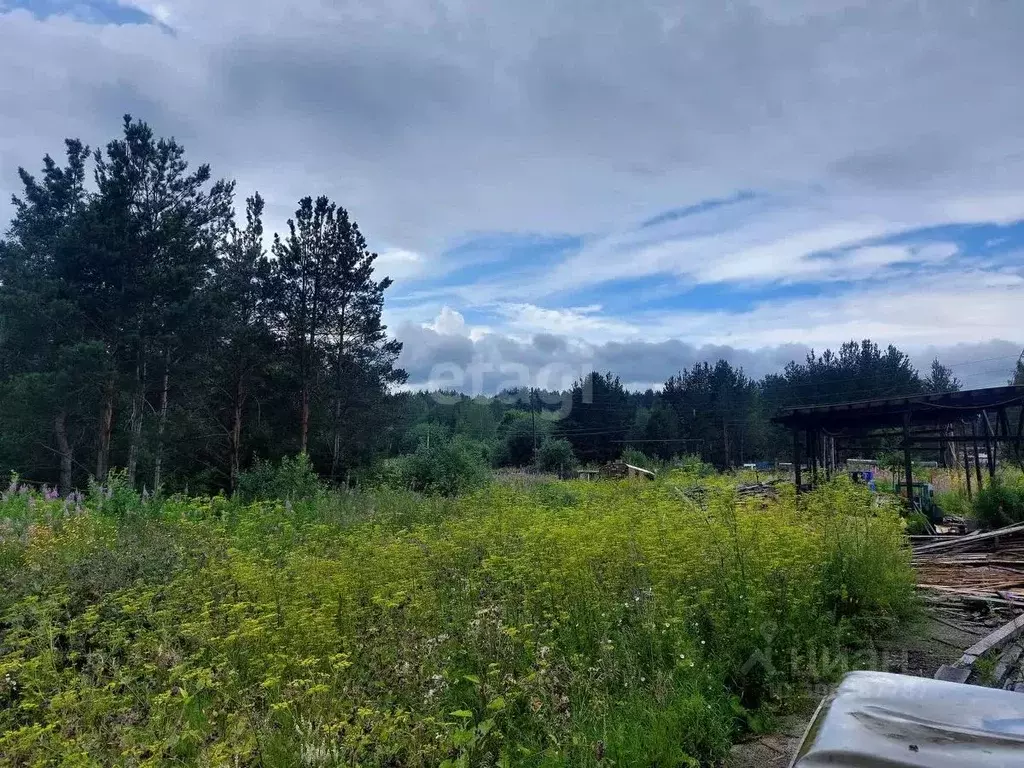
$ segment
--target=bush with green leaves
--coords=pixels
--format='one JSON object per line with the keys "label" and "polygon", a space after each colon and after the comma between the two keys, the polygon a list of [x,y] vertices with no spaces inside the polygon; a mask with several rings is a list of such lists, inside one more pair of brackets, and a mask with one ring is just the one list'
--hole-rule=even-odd
{"label": "bush with green leaves", "polygon": [[964,518],[970,518],[975,516],[972,501],[968,499],[965,490],[959,489],[952,489],[954,490],[936,492],[934,500],[944,516],[946,515]]}
{"label": "bush with green leaves", "polygon": [[355,475],[355,480],[357,487],[398,489],[411,487],[409,468],[410,455],[404,455],[395,457],[386,457],[379,459],[369,466],[358,471]]}
{"label": "bush with green leaves", "polygon": [[140,496],[128,482],[127,471],[120,469],[114,469],[109,472],[103,484],[90,477],[87,495],[90,502],[96,510],[110,516],[120,517],[132,514],[138,514],[142,508]]}
{"label": "bush with green leaves", "polygon": [[547,437],[538,449],[536,460],[538,469],[547,472],[566,472],[571,470],[576,466],[577,462],[572,445],[569,441],[563,438],[555,438]]}
{"label": "bush with green leaves", "polygon": [[700,456],[691,454],[686,454],[675,458],[672,462],[672,466],[679,469],[688,474],[700,477],[713,477],[716,473],[714,466],[703,461]]}
{"label": "bush with green leaves", "polygon": [[932,528],[927,517],[921,511],[915,510],[906,515],[906,533],[909,535],[925,535],[932,532]]}
{"label": "bush with green leaves", "polygon": [[487,458],[488,448],[483,444],[457,437],[451,440],[432,444],[429,448],[423,443],[416,452],[405,459],[406,484],[414,490],[430,494],[453,496],[478,488],[490,479],[490,466]]}
{"label": "bush with green leaves", "polygon": [[323,483],[306,454],[301,453],[293,457],[284,456],[277,465],[270,461],[258,460],[252,468],[240,475],[236,493],[242,501],[269,500],[289,500],[294,501],[314,499],[324,491]]}
{"label": "bush with green leaves", "polygon": [[1024,521],[1024,474],[1005,470],[974,495],[974,515],[984,527],[996,528]]}
{"label": "bush with green leaves", "polygon": [[498,441],[495,462],[496,466],[508,466],[525,467],[534,463],[534,447],[538,439],[544,440],[544,425],[525,412],[512,411],[506,414],[497,431]]}
{"label": "bush with green leaves", "polygon": [[432,444],[446,441],[451,439],[451,429],[444,425],[433,422],[421,422],[410,428],[402,438],[402,449],[407,453],[412,453],[422,444]]}
{"label": "bush with green leaves", "polygon": [[623,452],[620,459],[628,464],[656,472],[664,468],[665,463],[655,457],[649,456],[636,448],[628,447]]}

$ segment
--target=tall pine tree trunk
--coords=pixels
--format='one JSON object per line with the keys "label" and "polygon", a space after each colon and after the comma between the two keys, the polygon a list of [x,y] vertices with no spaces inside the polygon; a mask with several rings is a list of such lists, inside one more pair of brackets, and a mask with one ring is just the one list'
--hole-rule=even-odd
{"label": "tall pine tree trunk", "polygon": [[127,471],[129,485],[134,487],[136,478],[138,459],[141,447],[145,400],[146,364],[142,352],[140,351],[141,360],[137,362],[136,371],[136,386],[133,394],[130,427],[130,438]]}
{"label": "tall pine tree trunk", "polygon": [[244,393],[242,376],[239,376],[236,382],[236,388],[232,429],[231,434],[230,484],[232,491],[236,491],[240,474],[240,461],[242,426],[243,415]]}
{"label": "tall pine tree trunk", "polygon": [[[301,346],[299,358],[301,376],[300,411],[300,453],[307,453],[310,412],[310,406],[311,352],[308,346],[305,331],[302,331]],[[313,338],[312,332],[309,339]]]}
{"label": "tall pine tree trunk", "polygon": [[301,418],[301,443],[300,453],[307,453],[310,412],[310,398],[309,385],[308,381],[304,381],[302,389]]}
{"label": "tall pine tree trunk", "polygon": [[731,466],[730,457],[730,448],[728,434],[728,428],[726,419],[723,416],[723,444],[725,459],[725,467],[728,468]]}
{"label": "tall pine tree trunk", "polygon": [[54,418],[54,429],[60,457],[60,479],[59,490],[65,494],[70,491],[72,482],[72,468],[73,460],[72,449],[67,438],[66,421],[66,412],[62,409]]}
{"label": "tall pine tree trunk", "polygon": [[344,353],[346,322],[348,304],[347,295],[342,303],[342,307],[338,325],[338,354],[333,432],[333,437],[331,479],[336,482],[340,458],[341,442],[342,392],[344,381]]}
{"label": "tall pine tree trunk", "polygon": [[332,462],[331,475],[332,481],[336,481],[337,477],[337,472],[340,459],[341,437],[341,401],[339,393],[335,406],[334,423],[334,435],[332,451]]}
{"label": "tall pine tree trunk", "polygon": [[115,372],[111,371],[104,386],[103,397],[99,427],[96,469],[96,479],[100,482],[105,481],[108,473],[111,441],[113,426],[115,391]]}
{"label": "tall pine tree trunk", "polygon": [[169,348],[164,354],[164,369],[161,394],[156,451],[154,461],[154,470],[153,489],[154,493],[159,493],[162,480],[162,464],[164,445],[164,437],[166,426],[168,406],[170,354]]}

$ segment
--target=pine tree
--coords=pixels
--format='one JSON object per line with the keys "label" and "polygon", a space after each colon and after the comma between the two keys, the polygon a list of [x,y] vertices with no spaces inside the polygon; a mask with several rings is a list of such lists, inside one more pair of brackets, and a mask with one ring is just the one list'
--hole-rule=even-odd
{"label": "pine tree", "polygon": [[311,197],[301,199],[294,218],[287,221],[288,235],[283,241],[276,233],[273,244],[275,275],[275,293],[284,327],[283,334],[298,377],[300,418],[299,431],[299,448],[301,453],[307,453],[309,445],[310,417],[314,390],[319,382],[323,348],[323,338],[328,329],[329,314],[326,308],[332,268],[330,243],[335,207],[326,197],[320,196],[314,203]]}
{"label": "pine tree", "polygon": [[228,437],[228,472],[232,491],[236,488],[241,469],[246,411],[250,398],[261,389],[278,355],[277,340],[273,332],[274,306],[272,267],[264,249],[262,217],[265,203],[258,193],[246,200],[246,220],[244,230],[233,225],[223,258],[218,263],[214,286],[219,302],[222,344],[215,348],[211,368],[227,396],[227,418],[222,418]]}
{"label": "pine tree", "polygon": [[396,340],[388,338],[381,318],[384,292],[393,284],[388,276],[379,281],[374,279],[374,262],[378,255],[369,250],[361,233],[344,208],[338,207],[335,212],[332,246],[336,249],[330,284],[332,350],[329,358],[333,368],[332,407],[331,477],[336,480],[346,453],[351,461],[354,450],[367,446],[368,441],[358,438],[374,435],[384,396],[392,386],[406,381],[406,373],[394,367],[403,345]]}
{"label": "pine tree", "polygon": [[120,381],[128,378],[131,404],[127,465],[130,480],[134,482],[141,450],[150,355],[162,359],[165,379],[168,375],[172,348],[195,322],[203,288],[210,275],[219,245],[228,231],[234,183],[221,181],[210,184],[211,174],[208,164],[189,172],[183,148],[172,139],[156,139],[148,125],[125,116],[122,137],[109,142],[105,152],[94,153],[96,190],[82,236],[83,250],[75,271],[68,276],[87,299],[86,312],[107,350],[108,360],[98,438],[96,476],[102,480],[107,474]]}
{"label": "pine tree", "polygon": [[[87,337],[77,291],[63,279],[67,261],[77,242],[79,218],[88,201],[85,183],[89,149],[77,140],[65,141],[67,163],[62,169],[48,154],[44,159],[40,181],[19,167],[23,196],[13,198],[15,213],[6,241],[0,244],[0,321],[0,381],[4,382],[0,400],[4,425],[4,447],[15,450],[10,463],[25,465],[27,456],[36,453],[40,445],[55,452],[59,459],[59,485],[66,490],[72,486],[75,450],[84,435],[94,403],[91,396],[100,349]],[[34,466],[49,464],[45,453],[30,463]],[[47,434],[51,432],[55,446],[51,449]]]}
{"label": "pine tree", "polygon": [[961,383],[953,374],[952,370],[940,363],[938,359],[934,359],[931,365],[931,372],[928,378],[925,379],[924,386],[925,391],[933,393],[939,393],[959,391],[961,388]]}
{"label": "pine tree", "polygon": [[405,373],[393,367],[401,350],[401,343],[388,339],[381,318],[384,291],[392,284],[389,277],[375,282],[372,268],[376,255],[369,251],[359,230],[346,211],[324,197],[301,199],[294,218],[288,221],[288,238],[274,237],[276,294],[283,323],[283,334],[297,373],[300,411],[299,446],[301,453],[310,449],[311,413],[325,378],[329,378],[328,394],[332,402],[331,437],[332,474],[337,474],[346,440],[350,449],[357,444],[358,426],[365,430],[368,425],[351,423],[350,416],[357,407],[365,417],[377,412],[376,404],[391,385],[405,381]]}
{"label": "pine tree", "polygon": [[556,437],[565,437],[571,442],[576,456],[583,462],[605,462],[613,460],[621,454],[634,414],[625,390],[619,378],[610,372],[603,374],[594,371],[577,381],[571,392],[571,409],[556,431]]}

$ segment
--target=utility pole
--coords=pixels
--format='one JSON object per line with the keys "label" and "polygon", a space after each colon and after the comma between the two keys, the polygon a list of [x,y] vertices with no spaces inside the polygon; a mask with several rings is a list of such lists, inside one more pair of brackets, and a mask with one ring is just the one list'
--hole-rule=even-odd
{"label": "utility pole", "polygon": [[537,447],[536,411],[534,402],[535,398],[535,388],[531,387],[530,392],[530,403],[532,424],[533,436],[533,446],[534,456],[536,459]]}

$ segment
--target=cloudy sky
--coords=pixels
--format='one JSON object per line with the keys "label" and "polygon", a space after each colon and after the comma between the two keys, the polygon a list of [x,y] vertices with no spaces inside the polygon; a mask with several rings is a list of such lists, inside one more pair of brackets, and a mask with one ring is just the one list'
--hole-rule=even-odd
{"label": "cloudy sky", "polygon": [[938,354],[969,387],[1003,383],[1024,343],[1024,44],[1024,4],[1006,0],[387,0],[0,0],[0,194],[15,192],[17,165],[34,168],[70,134],[97,145],[114,135],[126,111],[185,143],[190,157],[237,181],[242,196],[258,189],[268,200],[269,226],[280,227],[301,195],[326,193],[353,212],[394,283],[385,311],[391,328],[407,345],[402,359],[413,381],[487,388],[523,379],[554,387],[591,366],[612,369],[637,386],[656,382],[699,359],[727,357],[754,375],[777,369],[790,359],[852,338],[899,344],[924,365]]}

